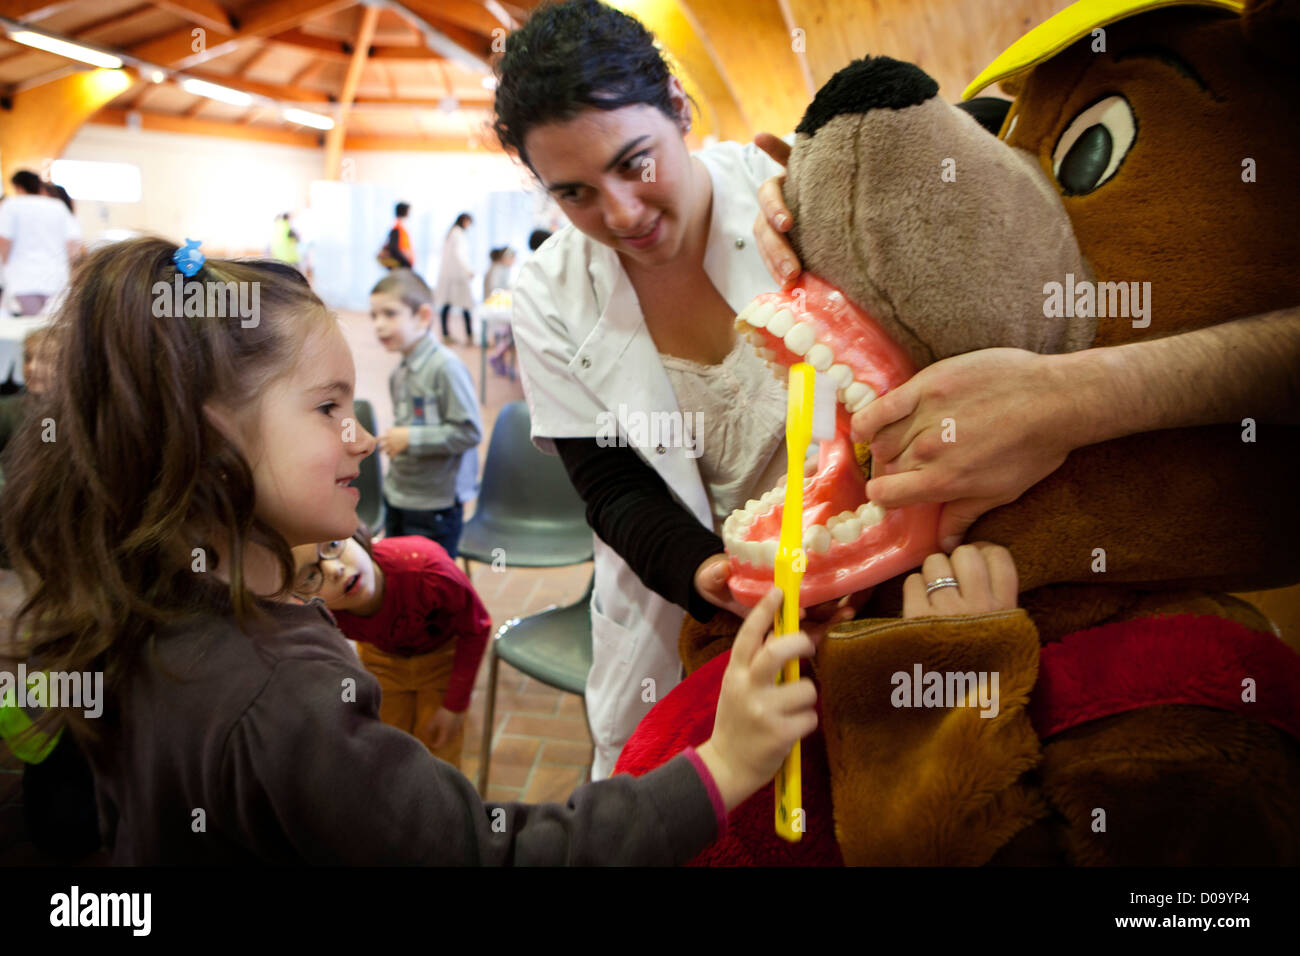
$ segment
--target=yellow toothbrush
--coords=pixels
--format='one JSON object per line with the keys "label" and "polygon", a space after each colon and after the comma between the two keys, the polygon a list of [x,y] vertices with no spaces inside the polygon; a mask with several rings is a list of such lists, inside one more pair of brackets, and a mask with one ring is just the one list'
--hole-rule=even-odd
{"label": "yellow toothbrush", "polygon": [[[790,368],[786,436],[788,462],[783,514],[775,564],[775,585],[783,591],[783,603],[774,620],[775,636],[794,633],[799,630],[799,592],[807,561],[802,548],[804,462],[814,433],[819,440],[832,437],[834,430],[834,391],[829,379],[816,373],[811,364],[800,362]],[[799,842],[805,829],[801,787],[801,745],[797,740],[778,773],[775,782],[775,824],[777,835],[791,842]],[[777,678],[777,684],[797,681],[801,675],[798,659],[787,663]]]}

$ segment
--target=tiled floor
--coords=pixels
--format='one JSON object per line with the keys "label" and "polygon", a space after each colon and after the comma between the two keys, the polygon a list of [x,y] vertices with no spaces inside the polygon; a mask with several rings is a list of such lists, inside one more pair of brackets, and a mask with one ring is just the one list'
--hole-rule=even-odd
{"label": "tiled floor", "polygon": [[[493,732],[493,750],[486,799],[497,801],[562,801],[585,779],[591,759],[592,749],[580,698],[548,687],[501,663]],[[494,629],[506,620],[577,600],[584,592],[591,574],[591,563],[561,569],[494,569],[476,564],[471,570],[474,583],[491,615]],[[387,380],[398,356],[385,352],[373,337],[368,317],[361,313],[342,313],[343,332],[352,347],[357,367],[357,396],[372,401],[380,431],[392,425],[392,413]],[[0,744],[0,865],[31,865],[51,862],[27,841],[22,819],[20,765]],[[487,666],[481,667],[467,720],[462,771],[473,781],[477,781],[486,700]],[[486,405],[482,408],[485,436],[479,448],[480,466],[486,455],[492,424],[503,405],[523,397],[519,384],[489,373]],[[12,574],[0,570],[0,621],[16,608],[21,596]],[[468,367],[478,387],[480,373],[478,347],[452,346]]]}

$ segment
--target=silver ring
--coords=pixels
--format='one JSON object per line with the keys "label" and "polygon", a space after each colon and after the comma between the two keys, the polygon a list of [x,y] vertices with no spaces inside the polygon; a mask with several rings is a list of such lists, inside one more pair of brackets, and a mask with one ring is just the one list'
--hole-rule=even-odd
{"label": "silver ring", "polygon": [[927,584],[926,589],[927,596],[937,590],[950,587],[959,587],[959,582],[954,577],[941,577]]}

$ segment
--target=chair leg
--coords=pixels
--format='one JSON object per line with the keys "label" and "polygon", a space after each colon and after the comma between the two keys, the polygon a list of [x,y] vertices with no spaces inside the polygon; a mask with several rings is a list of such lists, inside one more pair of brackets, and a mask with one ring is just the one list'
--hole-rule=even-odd
{"label": "chair leg", "polygon": [[477,786],[480,797],[486,800],[486,789],[488,782],[492,740],[495,717],[495,699],[497,687],[499,660],[494,651],[492,641],[490,639],[486,651],[489,658],[488,692],[483,725]]}
{"label": "chair leg", "polygon": [[472,576],[470,560],[466,557],[462,556],[462,565],[467,578],[472,582]]}
{"label": "chair leg", "polygon": [[588,727],[589,735],[593,741],[593,763],[589,763],[586,769],[586,773],[583,781],[584,783],[591,782],[592,776],[592,770],[594,766],[594,736],[591,732],[591,728],[589,716],[586,705],[584,692],[580,697],[582,704],[584,719]]}

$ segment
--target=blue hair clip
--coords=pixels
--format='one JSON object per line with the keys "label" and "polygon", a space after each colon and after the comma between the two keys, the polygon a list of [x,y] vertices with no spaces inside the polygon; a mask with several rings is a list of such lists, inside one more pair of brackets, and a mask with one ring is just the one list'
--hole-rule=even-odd
{"label": "blue hair clip", "polygon": [[193,277],[203,266],[206,260],[199,247],[200,241],[186,238],[185,244],[177,249],[172,258],[177,269],[188,278]]}

